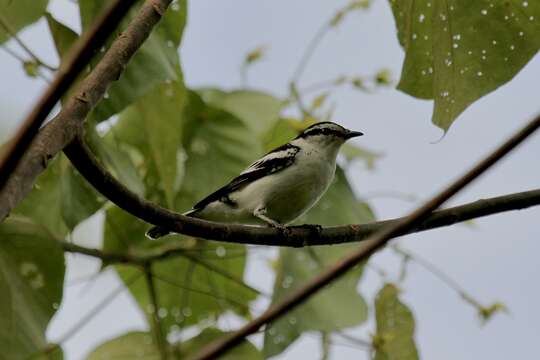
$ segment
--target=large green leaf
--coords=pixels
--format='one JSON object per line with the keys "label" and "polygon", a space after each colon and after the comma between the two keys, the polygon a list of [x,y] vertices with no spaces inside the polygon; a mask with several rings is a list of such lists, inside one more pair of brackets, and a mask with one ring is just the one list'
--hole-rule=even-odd
{"label": "large green leaf", "polygon": [[[112,251],[145,254],[155,253],[169,247],[183,248],[186,255],[179,254],[155,263],[152,269],[159,301],[158,313],[162,320],[164,332],[170,332],[176,329],[206,321],[214,321],[218,316],[226,311],[231,310],[243,316],[249,315],[248,305],[257,295],[231,278],[242,281],[245,265],[245,249],[241,246],[223,245],[215,242],[199,241],[183,237],[169,237],[160,241],[150,241],[143,236],[149,225],[114,207],[107,210],[104,237],[104,249]],[[140,281],[129,286],[129,290],[143,310],[149,317],[150,302],[146,282]],[[132,267],[115,267],[123,280],[131,279],[137,270]]]}
{"label": "large green leaf", "polygon": [[147,175],[153,174],[152,182],[158,190],[164,193],[167,205],[173,207],[178,185],[182,175],[178,157],[181,147],[184,105],[186,101],[186,91],[181,81],[160,84],[123,112],[118,124],[111,130],[112,136],[116,135],[117,139],[134,147],[143,155]]}
{"label": "large green leaf", "polygon": [[144,196],[145,192],[145,186],[139,175],[138,171],[128,150],[120,142],[115,135],[115,131],[111,131],[106,137],[100,137],[93,128],[89,128],[86,134],[86,140],[92,150],[97,156],[116,177],[124,185],[139,196]]}
{"label": "large green leaf", "polygon": [[0,224],[0,350],[0,359],[10,360],[27,359],[29,355],[33,354],[42,350],[47,346],[45,332],[48,323],[61,302],[62,296],[65,267],[63,252],[56,239],[44,228],[27,219],[16,217],[11,217]]}
{"label": "large green leaf", "polygon": [[[179,359],[188,359],[196,354],[206,345],[228,334],[216,328],[207,328],[194,338],[190,339],[184,343],[180,344],[179,349]],[[216,360],[262,360],[263,356],[257,348],[253,344],[246,340],[243,341],[243,342],[236,346],[225,354],[217,358]]]}
{"label": "large green leaf", "polygon": [[[26,198],[14,209],[14,213],[22,215],[30,218],[35,222],[45,227],[57,237],[62,239],[67,234],[68,230],[63,220],[62,213],[62,188],[61,181],[63,174],[63,163],[65,160],[61,154],[49,163],[47,168],[38,178],[32,190]],[[66,196],[71,196],[71,194],[66,194]]]}
{"label": "large green leaf", "polygon": [[[102,121],[119,112],[160,83],[166,80],[181,80],[178,50],[186,20],[187,10],[187,1],[179,0],[167,11],[163,19],[156,27],[143,45],[132,58],[117,82],[111,85],[105,97],[92,112],[93,120]],[[110,3],[110,0],[79,0],[83,31],[88,29],[97,16],[103,11],[105,5]],[[123,30],[136,13],[137,9],[135,7],[121,24],[119,28]],[[94,66],[100,58],[100,53],[93,62]]]}
{"label": "large green leaf", "polygon": [[269,94],[257,91],[247,90],[242,90],[227,92],[212,88],[199,89],[198,92],[204,100],[209,104],[229,112],[245,122],[248,127],[260,137],[267,133],[269,129],[273,127],[279,119],[279,117],[283,103],[281,100]]}
{"label": "large green leaf", "polygon": [[413,315],[409,308],[398,299],[399,291],[396,286],[387,283],[379,292],[376,297],[375,303],[377,334],[374,336],[373,345],[376,351],[374,360],[415,360],[419,359],[418,353],[414,341],[414,332],[415,324]]}
{"label": "large green leaf", "polygon": [[[48,4],[48,0],[0,0],[0,18],[1,22],[6,24],[9,28],[9,31],[17,32],[29,25],[40,19],[44,14]],[[1,44],[8,40],[11,36],[4,27],[0,25],[0,44]]]}
{"label": "large green leaf", "polygon": [[99,210],[104,205],[105,201],[87,181],[70,165],[66,163],[64,169],[61,179],[57,179],[61,184],[61,215],[65,223],[71,231],[81,222]]}
{"label": "large green leaf", "polygon": [[92,215],[103,205],[104,201],[100,196],[73,168],[64,155],[59,155],[49,163],[47,168],[39,177],[33,189],[27,197],[14,209],[14,213],[30,218],[36,223],[45,227],[58,238],[62,238],[79,223]]}
{"label": "large green leaf", "polygon": [[[267,358],[281,353],[305,331],[320,331],[329,332],[355,326],[366,320],[367,314],[367,307],[365,302],[357,291],[357,285],[362,273],[362,267],[357,267],[340,279],[314,296],[304,304],[271,324],[265,331],[264,348],[264,353]],[[330,266],[354,249],[356,245],[339,245],[297,249],[286,248],[281,249],[277,265],[275,282],[272,303],[278,302],[295,290],[302,286],[319,272]],[[297,222],[326,225],[336,225],[348,223],[361,223],[373,220],[373,215],[367,205],[357,201],[342,171],[338,169],[335,181],[317,205]]]}
{"label": "large green leaf", "polygon": [[182,187],[177,199],[177,209],[183,211],[187,210],[209,193],[219,188],[236,176],[247,166],[262,154],[262,148],[253,131],[242,121],[230,113],[205,104],[197,94],[190,92],[190,99],[186,112],[186,121],[183,141],[187,157],[185,164],[185,171],[186,175],[182,183]]}
{"label": "large green leaf", "polygon": [[512,79],[537,52],[540,46],[540,1],[508,0],[390,0],[395,20],[397,24],[399,40],[406,53],[399,89],[415,97],[435,100],[433,123],[446,131],[458,115],[473,102]]}

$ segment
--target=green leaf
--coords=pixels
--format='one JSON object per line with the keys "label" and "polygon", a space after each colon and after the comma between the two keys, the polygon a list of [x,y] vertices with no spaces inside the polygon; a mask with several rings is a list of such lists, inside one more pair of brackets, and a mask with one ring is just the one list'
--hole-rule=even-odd
{"label": "green leaf", "polygon": [[[248,303],[255,298],[256,294],[229,278],[229,275],[241,281],[245,267],[246,255],[244,247],[239,245],[227,245],[178,236],[167,238],[161,241],[149,241],[143,236],[149,225],[115,207],[107,209],[104,236],[104,249],[109,251],[124,252],[141,255],[146,254],[153,254],[172,247],[186,250],[184,256],[177,250],[177,255],[154,263],[153,271],[159,302],[158,313],[162,319],[163,328],[166,333],[205,321],[213,321],[226,311],[231,310],[242,316],[249,316]],[[152,316],[147,286],[143,280],[130,285],[129,289],[142,310],[146,313],[148,317]],[[116,266],[116,269],[123,280],[131,279],[138,270],[132,267]]]}
{"label": "green leaf", "polygon": [[63,174],[63,166],[62,162],[67,160],[61,155],[50,161],[47,168],[38,178],[32,190],[26,198],[14,209],[14,213],[30,218],[36,223],[41,225],[46,228],[57,237],[63,239],[69,231],[63,220],[62,213],[62,199],[63,195],[62,190],[61,181]]}
{"label": "green leaf", "polygon": [[[107,119],[111,116],[118,113],[137,99],[145,94],[158,84],[166,80],[181,80],[181,75],[178,50],[186,20],[187,10],[186,0],[181,0],[173,4],[142,46],[132,58],[117,82],[113,83],[109,88],[105,97],[92,112],[92,116],[95,121],[102,121]],[[106,0],[81,0],[79,3],[83,30],[87,30],[90,25],[110,1]],[[136,13],[138,7],[134,7],[118,28],[123,30]],[[102,54],[98,54],[97,58],[92,61],[94,67]],[[111,39],[105,47],[110,45]]]}
{"label": "green leaf", "polygon": [[[180,359],[186,359],[195,355],[206,345],[228,334],[216,328],[206,328],[197,336],[183,343],[179,346],[180,354]],[[257,348],[253,344],[246,340],[243,341],[243,342],[236,346],[224,355],[221,356],[215,360],[262,360],[263,356]]]}
{"label": "green leaf", "polygon": [[[6,41],[11,37],[10,32],[17,33],[25,27],[39,20],[44,14],[48,4],[48,0],[0,0],[0,44],[4,43]],[[9,29],[7,31],[1,23],[5,23]]]}
{"label": "green leaf", "polygon": [[160,354],[154,343],[152,335],[148,333],[140,332],[131,332],[105,342],[97,347],[85,360],[105,360],[109,359],[120,360],[130,360],[134,359],[143,360],[160,360]]}
{"label": "green leaf", "polygon": [[70,165],[66,164],[63,175],[59,180],[61,183],[61,211],[64,222],[72,231],[76,226],[99,210],[104,205],[105,201],[83,177]]}
{"label": "green leaf", "polygon": [[184,105],[186,101],[186,91],[182,82],[169,82],[159,85],[145,95],[122,113],[119,123],[111,131],[115,133],[120,140],[138,148],[144,158],[144,164],[156,173],[156,178],[152,180],[157,188],[164,193],[169,207],[173,207],[178,185],[181,178],[181,167],[177,166],[179,162],[178,155],[181,147]]}
{"label": "green leaf", "polygon": [[[264,348],[264,357],[270,357],[281,353],[305,331],[318,331],[329,332],[355,326],[365,321],[367,317],[367,305],[356,289],[362,274],[362,267],[357,267],[340,279],[285,316],[272,323],[265,331]],[[292,292],[302,286],[309,280],[357,247],[356,245],[340,245],[336,246],[326,246],[297,249],[288,248],[280,249],[280,254],[277,266],[272,303],[280,301]],[[304,223],[327,225],[336,225],[348,223],[361,223],[373,220],[373,215],[367,205],[359,203],[355,198],[342,171],[338,169],[335,181],[317,205],[297,222]],[[336,299],[339,299],[339,306],[336,306]]]}
{"label": "green leaf", "polygon": [[242,90],[229,92],[225,92],[218,89],[210,88],[197,90],[204,101],[213,106],[229,112],[243,121],[258,137],[262,137],[271,128],[277,123],[283,104],[281,100],[269,94],[263,92]]}
{"label": "green leaf", "polygon": [[187,210],[209,193],[221,187],[237,175],[262,154],[261,146],[254,133],[243,121],[227,112],[205,104],[199,96],[194,93],[190,93],[190,100],[186,112],[185,136],[183,141],[186,151],[187,159],[184,165],[186,175],[182,184],[181,190],[177,197],[177,210],[183,211]]}
{"label": "green leaf", "polygon": [[365,148],[354,145],[350,143],[345,143],[342,147],[340,153],[345,156],[345,158],[349,163],[358,160],[363,160],[366,164],[367,168],[371,170],[375,168],[375,161],[381,158],[383,155],[379,153],[374,152]]}
{"label": "green leaf", "polygon": [[432,123],[446,131],[457,117],[473,102],[512,79],[537,52],[540,46],[540,37],[536,35],[540,30],[540,1],[506,0],[390,0],[398,31],[399,40],[406,53],[399,89],[413,96],[424,99],[435,99]]}
{"label": "green leaf", "polygon": [[140,196],[144,196],[145,192],[145,186],[140,177],[130,155],[126,149],[119,144],[115,136],[115,132],[111,131],[109,136],[102,138],[91,128],[86,133],[86,140],[92,150],[101,160],[106,166],[119,180],[125,186]]}
{"label": "green leaf", "polygon": [[415,324],[413,315],[409,308],[398,299],[399,291],[397,287],[391,284],[386,284],[379,292],[376,297],[375,302],[376,320],[377,332],[373,340],[373,346],[376,351],[374,360],[415,360],[419,359],[418,353],[414,341],[414,334]]}
{"label": "green leaf", "polygon": [[76,225],[92,215],[103,206],[104,201],[100,196],[73,168],[64,155],[59,155],[50,162],[46,170],[40,175],[31,192],[15,209],[14,213],[30,218],[36,223],[46,228],[58,238],[64,238]]}
{"label": "green leaf", "polygon": [[74,31],[62,23],[56,20],[50,13],[46,13],[46,18],[48,26],[50,31],[58,54],[61,59],[66,55],[72,46],[78,38],[78,34]]}
{"label": "green leaf", "polygon": [[[131,332],[105,342],[95,349],[85,360],[106,360],[110,359],[119,360],[130,360],[134,359],[147,360],[160,360],[161,358],[158,350],[154,344],[153,335],[143,332]],[[169,359],[187,359],[193,356],[207,344],[227,334],[218,329],[212,328],[207,328],[198,335],[184,342],[177,345],[177,350],[169,352]],[[262,356],[256,347],[246,340],[226,354],[217,359],[222,360],[262,360]]]}
{"label": "green leaf", "polygon": [[63,252],[56,239],[44,228],[32,222],[28,219],[12,216],[0,225],[0,295],[0,346],[1,350],[0,359],[13,360],[26,359],[31,355],[44,349],[47,345],[45,331],[50,320],[61,302],[65,269]]}

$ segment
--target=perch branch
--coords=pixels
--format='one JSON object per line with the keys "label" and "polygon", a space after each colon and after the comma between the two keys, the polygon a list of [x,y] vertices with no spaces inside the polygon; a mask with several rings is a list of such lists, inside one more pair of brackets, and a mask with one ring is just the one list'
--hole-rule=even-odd
{"label": "perch branch", "polygon": [[81,39],[65,66],[61,66],[54,81],[29,115],[4,153],[0,162],[0,221],[2,221],[16,205],[31,189],[36,177],[47,167],[47,162],[66,146],[78,133],[86,116],[102,97],[110,84],[118,78],[130,59],[150,34],[151,30],[159,21],[172,0],[147,0],[141,7],[138,13],[121,35],[117,37],[94,70],[82,81],[74,96],[70,99],[55,118],[40,130],[39,128],[53,107],[73,82],[79,72],[90,60],[95,50],[101,47],[134,0],[117,0],[86,36]]}
{"label": "perch branch", "polygon": [[[87,181],[103,195],[118,206],[133,215],[152,224],[163,227],[175,232],[197,237],[227,242],[262,245],[297,247],[312,245],[329,245],[362,241],[386,226],[394,225],[401,222],[406,218],[400,218],[363,224],[328,227],[317,233],[305,228],[293,227],[286,237],[273,228],[209,222],[175,213],[139,197],[120,183],[104,168],[81,140],[77,139],[68,146],[64,151],[72,163]],[[452,225],[456,223],[511,210],[517,210],[540,205],[540,189],[480,200],[471,203],[434,212],[421,223],[397,233],[396,236]],[[155,256],[167,257],[169,253],[163,253]]]}
{"label": "perch branch", "polygon": [[256,332],[264,325],[277,319],[301,304],[328,284],[337,279],[358,264],[366,259],[376,251],[385,245],[393,238],[420,225],[432,212],[482,174],[532,134],[540,125],[540,116],[539,115],[500,146],[475,166],[431,199],[422,205],[402,220],[396,223],[386,226],[368,238],[365,244],[318,275],[284,299],[268,308],[262,315],[247,323],[238,330],[226,335],[204,347],[192,360],[206,360],[215,359],[242,342],[244,338]]}

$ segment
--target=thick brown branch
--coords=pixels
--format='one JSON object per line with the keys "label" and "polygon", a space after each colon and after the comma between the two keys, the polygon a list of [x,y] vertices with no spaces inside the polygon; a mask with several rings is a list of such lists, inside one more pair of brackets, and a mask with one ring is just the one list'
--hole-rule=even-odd
{"label": "thick brown branch", "polygon": [[[105,43],[107,38],[130,8],[134,1],[126,1],[116,0],[104,15],[99,18],[90,31],[81,38],[75,45],[72,55],[66,59],[66,65],[60,69],[52,83],[25,120],[12,141],[0,162],[0,191],[4,186],[8,178],[16,167],[44,121],[54,106],[74,82],[77,76],[89,62],[94,52]],[[31,54],[33,53],[21,42],[18,43]],[[3,26],[7,28],[7,23],[2,21]],[[12,36],[16,35],[12,31]]]}
{"label": "thick brown branch", "polygon": [[357,250],[340,260],[323,272],[309,281],[302,287],[268,309],[260,316],[249,322],[238,330],[210,344],[191,360],[208,360],[217,358],[242,342],[244,338],[256,332],[262,326],[276,320],[302,303],[330,283],[334,281],[382,247],[393,238],[405,232],[418,227],[434,210],[477,178],[526,139],[540,127],[540,114],[517,133],[511,137],[503,144],[472,168],[442,191],[399,222],[385,226],[367,239],[366,243]]}
{"label": "thick brown branch", "polygon": [[40,126],[60,97],[71,85],[79,72],[88,62],[94,52],[110,34],[133,0],[120,0],[115,3],[116,11],[108,12],[114,18],[98,23],[94,35],[89,35],[93,40],[91,45],[80,45],[83,49],[76,52],[76,56],[71,57],[72,62],[60,69],[55,80],[26,120],[3,157],[0,170],[0,221],[2,221],[16,205],[31,189],[36,177],[47,167],[47,162],[66,146],[75,137],[87,115],[102,97],[111,83],[116,80],[131,58],[146,39],[172,0],[147,0],[141,7],[138,13],[125,30],[113,43],[96,67],[81,84],[74,95],[55,118],[37,133]]}
{"label": "thick brown branch", "polygon": [[[228,242],[263,245],[298,247],[309,245],[327,245],[363,241],[371,235],[384,227],[402,222],[405,218],[401,218],[358,225],[350,225],[324,228],[319,234],[305,228],[292,228],[286,239],[282,234],[271,228],[215,223],[184,216],[170,211],[146,200],[141,198],[126,188],[113,177],[99,162],[84,143],[78,139],[65,148],[65,153],[80,173],[100,192],[107,198],[121,208],[135,216],[155,225],[161,226],[176,232],[198,237]],[[396,236],[446,226],[480,217],[507,211],[522,209],[540,204],[540,190],[533,190],[487,199],[479,200],[475,202],[435,212],[421,223],[397,234]],[[167,252],[156,256],[167,257]]]}

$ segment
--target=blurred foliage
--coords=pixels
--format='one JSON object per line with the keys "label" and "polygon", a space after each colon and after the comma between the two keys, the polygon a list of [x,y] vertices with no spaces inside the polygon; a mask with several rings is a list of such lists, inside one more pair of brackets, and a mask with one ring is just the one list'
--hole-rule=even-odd
{"label": "blurred foliage", "polygon": [[64,260],[64,254],[55,237],[43,227],[33,222],[29,219],[14,216],[0,223],[0,337],[1,359],[18,360],[26,359],[31,355],[47,347],[45,332],[48,323],[58,308],[62,298],[65,267]]}
{"label": "blurred foliage", "polygon": [[[1,359],[22,359],[41,350],[49,358],[62,359],[62,350],[46,344],[45,328],[61,302],[65,265],[59,239],[67,239],[78,225],[98,211],[105,213],[103,251],[142,256],[173,248],[176,254],[152,263],[150,267],[113,265],[150,325],[156,312],[171,358],[188,358],[210,342],[224,335],[223,319],[249,320],[255,313],[251,305],[265,295],[274,304],[358,246],[348,245],[299,249],[281,248],[270,271],[275,273],[273,294],[264,294],[243,282],[246,266],[254,254],[243,245],[227,244],[175,235],[151,243],[143,236],[149,225],[106,202],[62,156],[55,157],[38,180],[29,196],[14,209],[12,217],[0,225],[0,337]],[[186,89],[178,52],[187,18],[187,0],[174,0],[168,12],[86,122],[86,141],[103,164],[125,185],[140,196],[178,211],[185,211],[204,196],[224,184],[262,154],[286,142],[312,123],[334,119],[333,89],[347,84],[365,93],[393,84],[390,72],[384,68],[371,77],[345,76],[303,88],[291,80],[288,97],[283,98],[261,91],[247,89],[225,90],[213,87]],[[475,100],[510,80],[538,50],[540,36],[531,36],[539,31],[540,4],[532,1],[458,1],[446,8],[441,1],[390,1],[397,26],[398,38],[407,55],[398,88],[416,97],[436,100],[433,121],[446,131],[457,116]],[[363,264],[266,328],[262,351],[247,341],[221,359],[262,359],[281,354],[302,335],[309,332],[325,333],[323,344],[327,350],[331,335],[366,322],[370,308],[358,290]],[[343,147],[335,180],[322,200],[297,223],[329,225],[372,222],[375,218],[368,204],[357,200],[343,168],[358,160],[372,170],[381,154],[349,143]],[[398,288],[387,283],[375,298],[376,333],[372,342],[375,359],[418,359],[414,340],[414,321],[411,311],[400,301]],[[47,0],[0,0],[0,18],[5,28],[0,33],[0,44],[28,25],[44,17],[59,57],[63,58],[80,35],[46,12]],[[124,358],[160,359],[151,333],[131,332],[101,344],[87,359]],[[335,28],[353,11],[370,7],[370,0],[355,0],[338,10],[316,37],[308,52],[314,50],[325,31]],[[79,0],[79,10],[83,32],[88,29],[110,0]],[[147,283],[128,281],[142,271],[151,271],[157,292],[158,308],[152,303]],[[96,54],[88,70],[94,68],[112,42],[135,14],[140,1],[110,38],[106,46]],[[45,65],[35,58],[22,61],[27,76],[37,76]],[[242,70],[264,58],[266,48],[258,47],[245,56]],[[489,307],[476,306],[485,320],[504,308],[497,303]],[[183,341],[184,329],[197,336]],[[283,110],[295,105],[294,116]],[[308,61],[308,55],[296,74],[300,74]]]}
{"label": "blurred foliage", "polygon": [[0,45],[10,39],[11,36],[24,28],[40,19],[44,14],[49,1],[47,0],[0,0]]}

